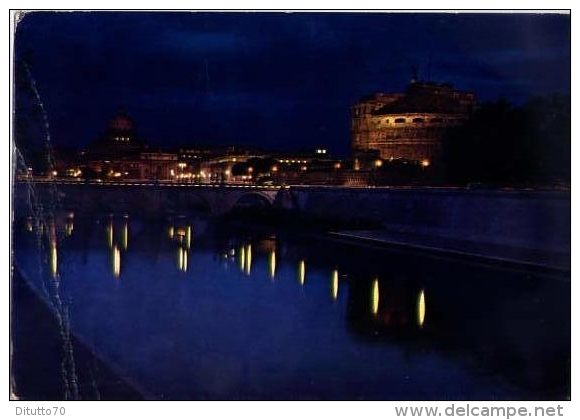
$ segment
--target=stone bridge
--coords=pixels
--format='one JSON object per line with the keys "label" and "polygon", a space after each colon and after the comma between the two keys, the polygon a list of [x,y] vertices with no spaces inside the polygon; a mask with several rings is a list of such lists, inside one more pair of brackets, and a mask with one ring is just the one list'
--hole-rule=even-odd
{"label": "stone bridge", "polygon": [[237,207],[267,207],[271,206],[286,207],[290,201],[288,188],[277,186],[199,184],[154,183],[136,182],[101,183],[96,182],[84,183],[69,181],[37,181],[33,183],[21,181],[15,184],[14,195],[14,204],[16,211],[36,203],[46,206],[56,206],[72,210],[101,211],[120,211],[150,213],[181,211],[198,211],[218,216],[225,214]]}
{"label": "stone bridge", "polygon": [[453,240],[458,240],[524,249],[566,253],[570,253],[571,229],[570,192],[557,190],[474,190],[459,188],[402,187],[368,188],[300,186],[285,187],[271,186],[202,184],[198,185],[147,183],[81,183],[72,181],[52,182],[16,182],[14,193],[14,207],[16,211],[26,210],[33,203],[65,209],[82,209],[98,212],[113,212],[122,211],[154,215],[174,211],[198,211],[217,216],[222,215],[237,207],[270,207],[294,210],[303,216],[317,218],[371,220],[381,224],[387,231]]}

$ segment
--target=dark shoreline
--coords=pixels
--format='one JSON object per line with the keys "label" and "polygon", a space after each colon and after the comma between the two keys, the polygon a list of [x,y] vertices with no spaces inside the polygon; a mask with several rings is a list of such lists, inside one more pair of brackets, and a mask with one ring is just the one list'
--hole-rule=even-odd
{"label": "dark shoreline", "polygon": [[[65,396],[65,388],[61,378],[60,365],[63,358],[60,335],[56,319],[44,302],[34,293],[17,268],[12,269],[11,300],[11,323],[10,327],[11,343],[11,362],[10,369],[11,393],[20,400],[63,400]],[[143,396],[116,374],[75,337],[71,336],[78,387],[78,395],[80,400],[143,400]]]}

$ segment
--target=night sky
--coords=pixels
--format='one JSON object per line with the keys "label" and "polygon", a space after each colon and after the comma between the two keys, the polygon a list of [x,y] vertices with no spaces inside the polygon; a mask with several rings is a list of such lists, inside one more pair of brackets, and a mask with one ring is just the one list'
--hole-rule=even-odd
{"label": "night sky", "polygon": [[350,108],[362,95],[378,91],[401,92],[412,77],[412,67],[419,66],[421,78],[439,82],[451,82],[457,89],[475,91],[480,102],[503,98],[520,104],[531,95],[568,94],[570,90],[570,15],[494,14],[283,13],[170,13],[38,12],[27,15],[16,28],[15,59],[26,59],[48,115],[51,138],[57,146],[82,147],[99,136],[119,108],[124,107],[137,125],[138,133],[153,145],[164,146],[195,144],[244,144],[252,147],[293,149],[326,147],[339,156],[348,154],[350,139],[349,128]]}

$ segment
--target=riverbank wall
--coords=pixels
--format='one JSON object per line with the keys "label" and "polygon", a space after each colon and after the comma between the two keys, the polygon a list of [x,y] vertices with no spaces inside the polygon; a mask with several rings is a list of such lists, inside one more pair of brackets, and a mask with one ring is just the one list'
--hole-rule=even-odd
{"label": "riverbank wall", "polygon": [[372,220],[380,223],[385,229],[393,232],[426,235],[444,239],[459,240],[552,252],[569,253],[571,244],[571,200],[569,191],[501,190],[477,190],[445,188],[341,188],[291,187],[292,202],[298,212],[320,218],[326,217],[335,218],[347,216],[364,220]]}

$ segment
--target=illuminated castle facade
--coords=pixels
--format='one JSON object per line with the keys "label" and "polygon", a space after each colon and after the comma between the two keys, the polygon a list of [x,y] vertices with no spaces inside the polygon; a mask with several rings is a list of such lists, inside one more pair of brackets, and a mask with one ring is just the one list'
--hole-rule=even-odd
{"label": "illuminated castle facade", "polygon": [[[441,140],[448,130],[465,122],[476,104],[475,94],[470,92],[461,92],[453,89],[452,85],[427,82],[413,82],[409,83],[405,93],[379,93],[365,97],[352,107],[352,124],[351,128],[353,153],[356,159],[357,154],[374,153],[378,159],[398,159],[421,162],[425,166],[438,161],[441,155]],[[355,168],[358,163],[355,158]]]}

